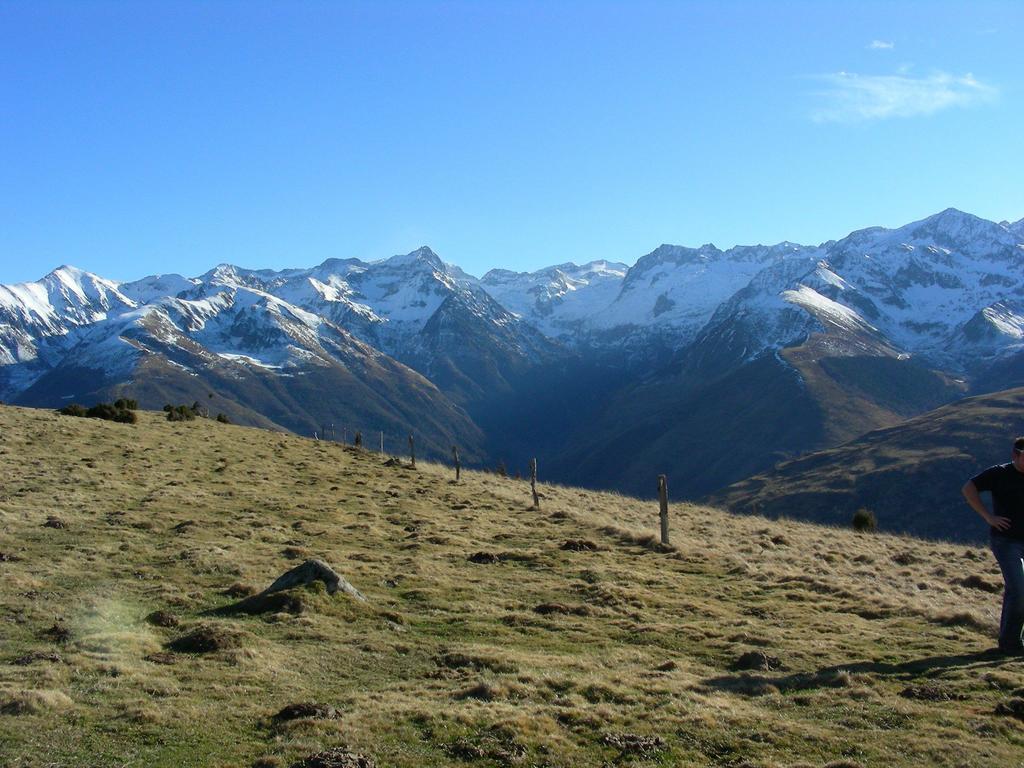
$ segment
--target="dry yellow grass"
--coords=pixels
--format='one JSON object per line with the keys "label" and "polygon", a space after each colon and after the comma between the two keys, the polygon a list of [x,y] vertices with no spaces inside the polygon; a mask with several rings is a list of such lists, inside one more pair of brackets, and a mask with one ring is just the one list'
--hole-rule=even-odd
{"label": "dry yellow grass", "polygon": [[[204,421],[169,424],[159,414],[141,413],[138,425],[122,425],[3,406],[0,422],[0,765],[287,765],[310,753],[339,744],[373,757],[379,766],[512,765],[955,766],[1020,765],[1024,759],[1024,727],[1007,705],[1024,694],[1024,664],[989,655],[1000,596],[984,589],[1001,583],[990,555],[982,549],[746,517],[684,504],[672,505],[672,549],[656,545],[657,502],[541,484],[542,510],[533,510],[528,483],[467,471],[459,485],[442,465],[386,466],[383,456],[292,436]],[[296,591],[301,613],[219,614],[250,586],[260,589],[308,555],[325,559],[369,599],[365,605],[314,587]],[[174,653],[167,644],[202,625],[231,638],[229,646],[209,654]],[[274,720],[283,706],[306,701],[330,705],[339,717]],[[568,540],[585,540],[598,548],[562,549]]]}

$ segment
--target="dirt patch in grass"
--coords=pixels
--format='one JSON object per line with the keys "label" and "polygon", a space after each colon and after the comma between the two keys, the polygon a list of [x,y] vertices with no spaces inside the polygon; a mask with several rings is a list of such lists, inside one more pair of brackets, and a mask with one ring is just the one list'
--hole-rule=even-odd
{"label": "dirt patch in grass", "polygon": [[286,722],[302,718],[317,719],[337,719],[341,718],[341,712],[333,706],[317,703],[304,702],[291,704],[284,707],[273,716],[274,722]]}
{"label": "dirt patch in grass", "polygon": [[36,662],[63,663],[63,658],[58,654],[54,652],[33,652],[19,657],[12,660],[11,664],[17,666],[26,666]]}
{"label": "dirt patch in grass", "polygon": [[468,557],[468,561],[477,564],[496,564],[502,562],[498,554],[491,552],[481,551],[472,554]]}
{"label": "dirt patch in grass", "polygon": [[568,539],[560,547],[561,550],[578,552],[589,551],[597,551],[599,548],[595,542],[585,539]]}
{"label": "dirt patch in grass", "polygon": [[176,616],[165,610],[157,610],[147,615],[145,620],[151,625],[166,628],[173,628],[179,626],[180,622]]}
{"label": "dirt patch in grass", "polygon": [[229,606],[219,609],[218,613],[227,615],[234,614],[260,615],[271,613],[288,613],[294,615],[298,615],[302,613],[309,607],[308,600],[300,591],[288,590],[267,594],[263,593],[251,596]]}
{"label": "dirt patch in grass", "polygon": [[505,698],[507,694],[505,687],[495,683],[487,682],[480,682],[460,690],[455,695],[455,699],[474,699],[484,701],[493,701]]}
{"label": "dirt patch in grass", "polygon": [[478,671],[489,671],[497,673],[511,673],[517,670],[516,665],[510,662],[492,657],[455,651],[450,651],[440,654],[435,660],[439,667],[455,670],[462,669],[472,669]]}
{"label": "dirt patch in grass", "polygon": [[376,768],[375,762],[368,756],[352,752],[344,748],[338,747],[313,754],[291,765],[290,768]]}
{"label": "dirt patch in grass", "polygon": [[55,622],[52,626],[43,633],[45,637],[58,644],[66,644],[71,638],[71,632],[67,626],[59,622]]}
{"label": "dirt patch in grass", "polygon": [[894,564],[905,566],[922,562],[922,558],[909,551],[905,551],[893,555],[891,559]]}
{"label": "dirt patch in grass", "polygon": [[989,581],[975,574],[972,574],[962,579],[954,580],[953,584],[994,594],[1001,592],[1004,587],[1000,584]]}
{"label": "dirt patch in grass", "polygon": [[605,734],[601,740],[602,744],[618,749],[620,753],[620,760],[632,756],[643,758],[650,758],[665,750],[667,746],[665,740],[658,736],[643,736],[631,733],[621,733],[617,734]]}
{"label": "dirt patch in grass", "polygon": [[751,670],[768,671],[781,670],[785,668],[781,660],[760,650],[754,650],[742,654],[731,665],[732,669],[739,670]]}
{"label": "dirt patch in grass", "polygon": [[251,596],[256,594],[260,591],[252,585],[236,582],[222,591],[223,595],[237,599]]}
{"label": "dirt patch in grass", "polygon": [[557,602],[541,603],[533,609],[535,613],[546,616],[555,614],[585,616],[590,615],[591,611],[587,606],[580,605],[572,606]]}
{"label": "dirt patch in grass", "polygon": [[52,515],[47,517],[46,521],[42,525],[47,528],[56,529],[68,529],[68,525],[62,518]]}
{"label": "dirt patch in grass", "polygon": [[964,611],[957,611],[938,614],[933,616],[933,620],[945,626],[953,626],[964,627],[985,632],[989,631],[989,624],[971,613]]}
{"label": "dirt patch in grass", "polygon": [[1012,717],[1024,721],[1024,698],[1014,697],[1005,702],[1001,702],[996,707],[994,712],[998,715]]}
{"label": "dirt patch in grass", "polygon": [[174,653],[159,652],[149,654],[144,657],[145,660],[155,664],[166,665],[174,665],[177,661],[177,657]]}
{"label": "dirt patch in grass", "polygon": [[527,749],[509,730],[499,727],[495,727],[470,736],[457,738],[445,747],[446,752],[452,757],[465,761],[490,760],[502,765],[511,765],[521,763],[527,755]]}
{"label": "dirt patch in grass", "polygon": [[947,686],[931,683],[925,683],[918,685],[912,685],[905,688],[900,692],[900,696],[906,698],[915,700],[941,702],[946,701],[965,700],[967,697],[963,694],[954,691]]}
{"label": "dirt patch in grass", "polygon": [[206,625],[197,628],[179,638],[169,642],[166,646],[169,650],[179,653],[190,653],[201,654],[233,649],[241,647],[242,643],[241,634],[234,630],[216,625]]}
{"label": "dirt patch in grass", "polygon": [[55,690],[29,690],[3,694],[0,698],[0,713],[7,715],[38,714],[63,710],[72,706],[72,700],[63,692]]}

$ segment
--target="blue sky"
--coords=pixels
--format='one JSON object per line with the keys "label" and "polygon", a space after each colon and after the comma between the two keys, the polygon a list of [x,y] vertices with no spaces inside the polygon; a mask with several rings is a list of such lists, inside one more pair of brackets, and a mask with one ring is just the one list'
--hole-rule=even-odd
{"label": "blue sky", "polygon": [[1024,3],[860,2],[279,2],[0,2],[0,283],[35,279],[64,262],[122,281],[168,270],[194,276],[223,261],[250,267],[308,266],[330,257],[381,258],[425,245],[477,276],[492,267],[528,270],[561,262],[607,258],[631,263],[661,243],[733,245],[788,240],[813,244],[870,225],[896,226],[952,206],[995,220],[1024,218],[1022,167]]}

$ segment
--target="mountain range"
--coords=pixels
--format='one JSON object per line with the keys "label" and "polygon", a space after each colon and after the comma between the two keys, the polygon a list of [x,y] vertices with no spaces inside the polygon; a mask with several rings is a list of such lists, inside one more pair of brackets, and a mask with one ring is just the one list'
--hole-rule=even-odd
{"label": "mountain range", "polygon": [[952,208],[896,229],[872,227],[817,245],[659,247],[630,265],[618,262],[566,263],[527,273],[495,269],[477,279],[425,248],[377,262],[334,258],[308,269],[252,270],[225,263],[198,277],[164,274],[122,283],[64,265],[36,282],[0,286],[0,399],[23,405],[50,406],[129,395],[146,407],[197,400],[238,422],[310,433],[384,433],[389,448],[398,452],[411,432],[426,455],[445,456],[457,444],[469,463],[520,469],[535,455],[548,479],[647,494],[657,473],[669,474],[676,496],[709,494],[807,452],[835,446],[962,398],[1024,384],[1024,221],[995,223]]}

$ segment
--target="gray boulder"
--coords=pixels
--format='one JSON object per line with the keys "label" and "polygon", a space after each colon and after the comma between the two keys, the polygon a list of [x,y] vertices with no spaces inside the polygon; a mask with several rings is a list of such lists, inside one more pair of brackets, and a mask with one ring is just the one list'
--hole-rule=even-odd
{"label": "gray boulder", "polygon": [[318,559],[309,559],[278,577],[262,594],[266,595],[298,586],[309,584],[315,581],[320,581],[324,583],[329,594],[335,594],[339,589],[354,598],[362,602],[366,602],[366,598],[343,577],[336,572],[326,563]]}

